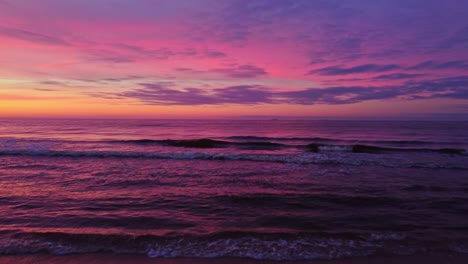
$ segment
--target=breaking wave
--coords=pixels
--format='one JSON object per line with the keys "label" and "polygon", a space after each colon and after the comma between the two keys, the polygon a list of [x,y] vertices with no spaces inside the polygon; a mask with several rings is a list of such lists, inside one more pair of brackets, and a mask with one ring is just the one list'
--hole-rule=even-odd
{"label": "breaking wave", "polygon": [[0,156],[30,156],[53,157],[111,158],[136,158],[159,159],[190,160],[205,160],[238,161],[268,162],[281,163],[306,164],[336,164],[360,166],[369,165],[373,166],[394,167],[433,168],[464,169],[468,169],[467,164],[435,164],[431,162],[424,163],[408,160],[390,160],[380,155],[374,155],[366,153],[348,153],[344,152],[334,153],[315,153],[309,152],[290,154],[245,154],[223,153],[195,152],[162,153],[148,152],[143,152],[101,151],[73,151],[39,150],[0,150]]}
{"label": "breaking wave", "polygon": [[[141,139],[139,140],[127,140],[115,141],[121,143],[125,143],[147,145],[153,144],[167,146],[189,148],[222,148],[235,147],[243,149],[262,150],[275,150],[289,148],[305,149],[314,152],[343,152],[366,153],[402,152],[432,152],[446,154],[466,154],[467,150],[460,148],[394,148],[370,145],[356,144],[345,145],[331,144],[313,143],[305,145],[290,145],[281,143],[266,141],[253,141],[237,142],[208,139],[178,140],[166,139],[168,140],[161,140]],[[271,138],[255,137],[251,137],[247,137],[258,140],[269,139]],[[324,141],[332,141],[332,139],[325,139],[317,138]],[[234,139],[239,137],[230,137]],[[298,139],[303,140],[303,138]]]}
{"label": "breaking wave", "polygon": [[[396,233],[370,233],[356,234],[348,233],[340,234],[318,233],[295,234],[285,233],[262,233],[228,232],[204,235],[184,235],[164,236],[111,234],[107,235],[99,234],[76,234],[52,232],[40,232],[21,233],[16,232],[0,239],[0,254],[6,255],[11,254],[46,253],[59,255],[79,253],[110,252],[120,254],[145,254],[150,257],[205,257],[209,258],[226,257],[237,257],[267,260],[298,260],[321,259],[334,259],[355,256],[366,256],[379,253],[402,254],[399,249],[402,242],[406,239],[405,235]],[[405,250],[418,251],[417,247]]]}

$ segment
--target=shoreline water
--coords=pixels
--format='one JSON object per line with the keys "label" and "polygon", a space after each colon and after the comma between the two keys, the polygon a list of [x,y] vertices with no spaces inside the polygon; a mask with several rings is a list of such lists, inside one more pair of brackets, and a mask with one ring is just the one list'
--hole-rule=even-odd
{"label": "shoreline water", "polygon": [[[261,126],[256,124],[215,121],[172,122],[152,121],[116,122],[65,121],[7,121],[0,143],[0,263],[172,263],[210,262],[215,263],[292,263],[286,261],[301,259],[331,259],[327,263],[411,262],[416,258],[440,263],[467,250],[466,213],[468,209],[468,157],[446,149],[459,148],[468,149],[467,124],[451,123],[444,127],[428,122],[422,124],[398,123],[386,128],[375,122],[263,122]],[[458,263],[468,263],[466,256],[456,257]],[[239,261],[234,257],[260,259],[265,261],[244,260]],[[429,252],[435,256],[427,258],[421,255]],[[122,255],[98,254],[94,252],[105,252]],[[363,143],[372,143],[372,147],[362,147]],[[35,255],[40,253],[66,256]],[[143,254],[138,256],[122,254]]]}
{"label": "shoreline water", "polygon": [[132,263],[139,264],[218,264],[266,264],[270,263],[285,264],[365,264],[370,263],[399,264],[413,263],[438,264],[457,264],[468,263],[468,254],[455,253],[445,254],[438,253],[426,254],[420,254],[405,256],[378,256],[358,257],[328,260],[310,260],[288,261],[259,260],[242,258],[151,258],[141,255],[133,255],[102,253],[89,254],[63,255],[62,256],[43,254],[25,255],[10,255],[0,256],[0,263],[5,264],[79,264],[83,263],[92,264],[128,264]]}

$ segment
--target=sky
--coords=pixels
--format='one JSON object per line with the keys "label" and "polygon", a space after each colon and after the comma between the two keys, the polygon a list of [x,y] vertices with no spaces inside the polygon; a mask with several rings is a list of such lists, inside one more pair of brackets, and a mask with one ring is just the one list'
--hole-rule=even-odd
{"label": "sky", "polygon": [[0,117],[89,117],[144,118],[238,118],[279,117],[290,118],[415,119],[468,120],[468,0],[209,0],[0,0]]}

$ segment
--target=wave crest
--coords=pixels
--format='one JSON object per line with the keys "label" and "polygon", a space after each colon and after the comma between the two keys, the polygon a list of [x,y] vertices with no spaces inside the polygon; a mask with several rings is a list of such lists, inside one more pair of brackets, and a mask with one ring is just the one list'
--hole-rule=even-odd
{"label": "wave crest", "polygon": [[17,233],[8,238],[0,238],[0,254],[21,254],[45,252],[58,255],[78,253],[109,252],[124,254],[145,254],[150,257],[205,257],[209,258],[222,257],[238,257],[269,260],[297,260],[320,259],[332,259],[355,256],[365,256],[374,254],[384,248],[393,253],[405,236],[400,234],[387,233],[349,234],[329,234],[325,233],[307,234],[296,234],[224,232],[210,235],[191,235],[161,236],[143,235],[139,236],[123,235],[79,234],[57,233]]}

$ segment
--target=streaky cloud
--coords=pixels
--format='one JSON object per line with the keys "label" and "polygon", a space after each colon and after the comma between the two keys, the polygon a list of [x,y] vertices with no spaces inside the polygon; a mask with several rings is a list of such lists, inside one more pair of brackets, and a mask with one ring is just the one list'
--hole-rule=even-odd
{"label": "streaky cloud", "polygon": [[206,91],[205,89],[197,88],[172,89],[159,84],[155,84],[143,83],[141,88],[118,94],[122,98],[134,98],[148,104],[165,105],[204,105],[227,104],[247,104],[270,103],[272,102],[270,98],[271,93],[258,86],[232,86],[224,88],[215,89],[211,91]]}
{"label": "streaky cloud", "polygon": [[425,76],[425,74],[418,74],[400,73],[391,73],[393,74],[389,74],[379,75],[370,79],[374,80],[395,80],[410,79]]}
{"label": "streaky cloud", "polygon": [[217,51],[206,51],[205,54],[206,57],[213,58],[220,58],[228,56],[223,52]]}
{"label": "streaky cloud", "polygon": [[463,69],[468,69],[468,61],[460,60],[455,60],[443,62],[437,62],[430,60],[428,60],[407,68],[409,70],[425,70],[429,69],[434,70]]}
{"label": "streaky cloud", "polygon": [[262,68],[252,65],[241,65],[236,67],[230,68],[229,68],[216,69],[213,71],[221,73],[229,77],[234,78],[252,78],[267,75],[267,72]]}
{"label": "streaky cloud", "polygon": [[433,68],[436,63],[432,61],[428,60],[430,61],[425,61],[415,65],[407,68],[409,70],[414,70],[429,69]]}
{"label": "streaky cloud", "polygon": [[130,63],[135,61],[134,59],[122,56],[118,57],[99,57],[94,59],[94,61],[108,62],[113,63]]}
{"label": "streaky cloud", "polygon": [[142,83],[140,88],[125,92],[111,95],[124,99],[137,99],[145,104],[156,105],[209,105],[232,104],[248,105],[255,104],[279,104],[283,103],[303,105],[326,104],[336,105],[341,104],[350,104],[373,100],[388,100],[392,99],[409,100],[436,98],[468,99],[468,75],[416,82],[408,81],[402,85],[380,86],[339,86],[323,88],[311,88],[289,91],[279,91],[272,88],[259,85],[249,85],[231,86],[209,90],[201,88],[172,88],[163,84]]}
{"label": "streaky cloud", "polygon": [[334,66],[322,68],[310,71],[308,74],[312,75],[313,74],[323,75],[327,76],[344,75],[350,74],[373,73],[377,73],[401,69],[402,67],[398,65],[394,64],[381,65],[373,64],[364,64],[356,66],[347,68],[339,66]]}
{"label": "streaky cloud", "polygon": [[27,41],[31,42],[38,43],[53,45],[61,45],[66,46],[70,44],[66,42],[66,41],[57,37],[46,35],[41,34],[28,31],[22,29],[12,28],[0,26],[0,35],[2,35],[8,37]]}

